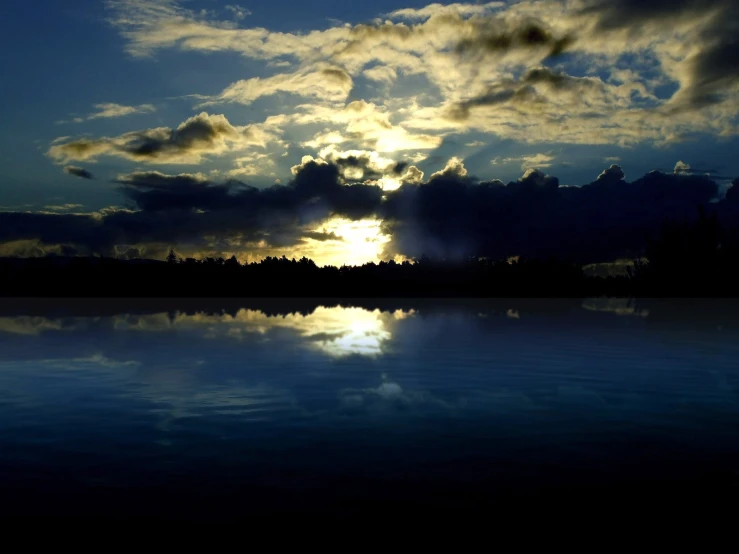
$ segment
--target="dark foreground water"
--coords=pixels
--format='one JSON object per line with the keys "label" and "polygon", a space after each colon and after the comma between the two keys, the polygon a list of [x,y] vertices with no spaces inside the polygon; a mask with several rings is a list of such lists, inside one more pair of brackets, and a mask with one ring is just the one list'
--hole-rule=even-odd
{"label": "dark foreground water", "polygon": [[0,511],[3,542],[12,549],[174,551],[192,550],[393,551],[531,550],[734,550],[739,482],[739,306],[736,302],[588,300],[584,301],[380,301],[366,307],[315,306],[310,301],[209,304],[145,301],[15,301],[0,302]]}

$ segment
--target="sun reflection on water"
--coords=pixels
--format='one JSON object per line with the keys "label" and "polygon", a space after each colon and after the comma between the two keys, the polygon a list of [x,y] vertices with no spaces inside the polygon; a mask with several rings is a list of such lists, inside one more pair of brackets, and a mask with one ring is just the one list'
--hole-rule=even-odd
{"label": "sun reflection on water", "polygon": [[224,337],[241,340],[261,334],[263,340],[269,341],[273,332],[280,329],[292,330],[301,340],[301,345],[334,357],[353,355],[372,356],[381,355],[392,336],[393,325],[396,321],[414,316],[416,312],[398,310],[394,312],[371,311],[363,308],[329,307],[318,307],[312,313],[305,315],[295,313],[282,316],[271,316],[257,310],[240,309],[235,315],[178,314],[172,319],[163,314],[144,316],[121,316],[116,322],[116,328],[146,331],[189,330],[201,333],[204,339]]}
{"label": "sun reflection on water", "polygon": [[324,309],[319,313],[311,314],[315,317],[308,316],[303,323],[308,325],[306,337],[310,339],[316,332],[325,333],[329,338],[313,342],[317,348],[332,356],[343,356],[351,354],[356,354],[368,356],[375,356],[382,353],[383,345],[391,338],[391,334],[387,327],[385,319],[379,310],[372,312],[358,308],[341,308],[337,309]]}

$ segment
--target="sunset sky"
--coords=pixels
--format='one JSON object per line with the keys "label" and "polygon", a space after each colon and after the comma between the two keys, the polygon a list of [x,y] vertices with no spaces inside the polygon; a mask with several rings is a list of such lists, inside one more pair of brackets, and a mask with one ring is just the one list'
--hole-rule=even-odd
{"label": "sunset sky", "polygon": [[4,4],[0,27],[2,85],[0,91],[0,255],[87,254],[162,258],[170,248],[190,256],[237,256],[244,262],[269,255],[308,256],[320,263],[357,263],[430,254],[510,255],[548,253],[553,243],[567,237],[582,244],[572,255],[581,261],[602,261],[632,254],[644,226],[693,211],[696,203],[727,202],[724,196],[739,172],[739,3],[734,0],[557,0],[428,4],[423,1],[378,0],[371,2],[275,0],[235,4],[230,0],[79,0],[74,2],[10,0]]}

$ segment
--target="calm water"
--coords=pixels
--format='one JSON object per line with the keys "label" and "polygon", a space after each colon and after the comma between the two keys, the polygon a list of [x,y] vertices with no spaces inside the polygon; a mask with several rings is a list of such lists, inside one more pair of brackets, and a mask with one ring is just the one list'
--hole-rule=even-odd
{"label": "calm water", "polygon": [[637,548],[637,535],[654,547],[683,539],[713,547],[734,522],[739,478],[739,310],[730,302],[524,301],[386,302],[381,309],[303,304],[291,313],[290,302],[228,305],[227,311],[137,303],[134,310],[126,302],[0,303],[0,512],[7,531],[31,523],[47,531],[22,535],[26,545],[41,539],[79,545],[92,540],[84,529],[105,529],[107,548],[155,531],[159,547],[197,536],[209,551],[227,532],[212,532],[209,524],[233,524],[240,540],[279,550],[286,542],[342,549],[463,549],[482,543],[526,546],[533,540],[602,548],[616,545]]}

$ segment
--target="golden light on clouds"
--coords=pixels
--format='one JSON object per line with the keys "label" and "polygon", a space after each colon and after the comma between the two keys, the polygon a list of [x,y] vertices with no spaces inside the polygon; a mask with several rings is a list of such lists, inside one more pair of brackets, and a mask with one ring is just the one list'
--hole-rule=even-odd
{"label": "golden light on clouds", "polygon": [[[739,137],[739,73],[734,70],[738,0],[707,0],[703,2],[638,2],[634,0],[523,0],[483,3],[466,0],[387,6],[376,13],[346,11],[343,21],[332,18],[292,30],[274,12],[246,17],[247,10],[216,0],[201,10],[188,0],[107,0],[93,19],[111,32],[95,33],[95,40],[107,40],[105,62],[135,82],[137,58],[154,58],[171,92],[146,82],[122,90],[117,81],[101,82],[94,92],[80,87],[72,106],[49,97],[35,128],[22,130],[40,138],[28,144],[57,166],[64,204],[45,186],[40,197],[23,183],[49,179],[49,168],[25,163],[29,156],[15,156],[8,183],[18,200],[0,209],[0,256],[41,256],[74,252],[80,255],[163,259],[172,248],[184,258],[231,258],[250,264],[268,257],[309,258],[321,266],[379,262],[388,252],[411,259],[427,255],[452,258],[461,250],[492,258],[530,252],[602,262],[605,255],[631,256],[630,227],[654,222],[615,213],[577,232],[613,236],[611,246],[586,240],[588,251],[575,251],[547,235],[569,228],[564,220],[591,201],[612,211],[644,202],[623,197],[642,189],[615,187],[613,201],[597,201],[581,184],[618,182],[681,160],[668,178],[700,176],[715,180],[720,190],[704,203],[721,201],[738,168],[729,154]],[[542,216],[524,196],[508,195],[514,188],[472,186],[481,183],[539,182],[544,176],[531,170],[543,170],[569,189]],[[689,192],[650,206],[650,217],[661,218],[696,203]],[[462,181],[474,195],[441,186],[421,187],[441,175]],[[80,186],[84,181],[116,175],[118,186],[101,189]],[[689,145],[695,138],[717,145],[701,160]],[[380,198],[392,198],[403,183],[407,190],[395,197],[409,209],[388,210]],[[28,112],[36,110],[34,94],[18,96]],[[374,217],[387,216],[387,223],[326,218]],[[63,65],[70,53],[57,48],[48,51]],[[497,210],[510,206],[508,217],[482,217]],[[208,55],[209,65],[187,62]],[[447,193],[458,208],[445,210]],[[690,170],[694,167],[717,167],[720,171]],[[659,152],[684,143],[670,155]],[[442,208],[422,210],[425,201]],[[521,231],[511,236],[509,220]],[[726,202],[715,208],[731,213]]]}

